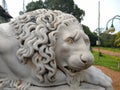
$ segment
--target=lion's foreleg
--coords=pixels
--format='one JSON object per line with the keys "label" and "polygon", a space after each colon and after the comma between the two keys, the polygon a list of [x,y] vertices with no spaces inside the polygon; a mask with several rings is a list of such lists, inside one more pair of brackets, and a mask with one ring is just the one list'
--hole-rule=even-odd
{"label": "lion's foreleg", "polygon": [[101,70],[96,68],[97,67],[92,66],[91,67],[81,72],[81,77],[83,82],[84,81],[94,85],[98,85],[104,87],[105,89],[106,90],[113,90],[112,83],[112,82],[111,78],[104,74]]}

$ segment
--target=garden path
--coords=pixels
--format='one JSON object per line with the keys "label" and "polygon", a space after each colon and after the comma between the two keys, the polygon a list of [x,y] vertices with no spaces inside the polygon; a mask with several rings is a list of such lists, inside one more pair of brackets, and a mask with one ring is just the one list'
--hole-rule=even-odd
{"label": "garden path", "polygon": [[113,86],[114,90],[120,90],[120,72],[119,71],[115,71],[111,69],[109,69],[103,66],[95,66],[100,69],[107,75],[112,78],[113,84]]}
{"label": "garden path", "polygon": [[[115,56],[120,58],[120,53],[118,52],[112,52],[114,51],[100,49],[100,52],[104,54]],[[92,48],[94,52],[95,51],[98,52],[98,48]]]}

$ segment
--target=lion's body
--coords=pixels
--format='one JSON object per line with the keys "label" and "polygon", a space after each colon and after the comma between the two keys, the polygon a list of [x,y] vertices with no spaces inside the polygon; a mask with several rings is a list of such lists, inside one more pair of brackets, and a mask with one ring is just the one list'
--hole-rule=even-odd
{"label": "lion's body", "polygon": [[[1,61],[0,65],[1,63],[0,67],[3,67],[1,68],[0,69],[2,69],[4,70],[0,72],[4,72],[8,73],[5,75],[11,76],[10,74],[14,75],[12,76],[16,78],[16,75],[12,74],[15,72],[15,74],[18,74],[18,76],[21,75],[20,77],[21,77],[23,72],[25,76],[25,72],[26,73],[30,71],[24,67],[26,67],[26,66],[21,64],[18,62],[18,58],[16,57],[16,53],[19,47],[19,43],[17,39],[15,37],[14,33],[11,32],[13,32],[12,29],[9,28],[11,28],[8,23],[6,24],[0,25],[0,33],[1,31],[0,36],[0,63]],[[26,78],[29,74],[29,72],[26,76]],[[20,67],[22,68],[19,68]]]}
{"label": "lion's body", "polygon": [[[43,9],[44,10],[39,10],[27,13],[17,18],[13,21],[9,23],[3,24],[0,25],[0,82],[1,80],[0,85],[4,87],[15,87],[19,89],[19,90],[23,90],[22,87],[27,88],[31,85],[40,86],[53,86],[67,84],[71,86],[76,86],[76,87],[80,85],[80,82],[84,82],[102,86],[109,90],[112,90],[111,81],[112,80],[94,67],[89,67],[92,65],[93,61],[94,58],[89,49],[90,42],[88,37],[83,31],[81,26],[74,16],[58,11],[45,10]],[[97,79],[93,72],[96,73],[96,72],[102,75],[103,76],[97,76]],[[108,81],[108,83],[104,84],[105,81]],[[95,79],[92,80],[91,77],[94,77]],[[96,80],[98,79],[102,79],[100,80]],[[104,79],[101,78],[104,77]]]}

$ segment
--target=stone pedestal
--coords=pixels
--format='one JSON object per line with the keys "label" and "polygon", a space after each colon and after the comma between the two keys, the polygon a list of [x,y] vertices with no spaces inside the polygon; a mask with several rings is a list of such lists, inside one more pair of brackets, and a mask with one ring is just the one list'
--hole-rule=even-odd
{"label": "stone pedestal", "polygon": [[[85,83],[82,83],[80,87],[78,88],[70,88],[69,86],[65,85],[53,87],[37,87],[33,86],[28,89],[29,90],[104,90],[106,89],[100,86],[97,86]],[[17,90],[14,88],[4,88],[6,89],[2,89],[5,90]]]}

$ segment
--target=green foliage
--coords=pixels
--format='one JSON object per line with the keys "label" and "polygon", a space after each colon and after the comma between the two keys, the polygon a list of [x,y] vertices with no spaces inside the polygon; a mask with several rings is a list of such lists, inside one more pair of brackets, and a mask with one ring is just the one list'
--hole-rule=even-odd
{"label": "green foliage", "polygon": [[96,45],[97,35],[96,34],[91,32],[88,26],[82,25],[83,27],[84,32],[87,34],[90,40],[91,44],[91,46],[95,46]]}
{"label": "green foliage", "polygon": [[120,30],[119,32],[114,35],[116,35],[114,44],[116,47],[120,47]]}
{"label": "green foliage", "polygon": [[27,12],[30,11],[42,8],[54,10],[60,10],[67,13],[74,15],[79,21],[80,23],[83,18],[85,14],[85,13],[82,9],[78,8],[78,7],[76,4],[75,5],[73,0],[45,0],[45,2],[44,2],[41,0],[35,2],[31,2],[26,6]]}
{"label": "green foliage", "polygon": [[119,32],[115,34],[103,33],[101,33],[100,36],[101,46],[104,47],[120,47],[120,32]]}
{"label": "green foliage", "polygon": [[[46,8],[54,10],[54,9],[63,11],[64,12],[71,13],[71,9],[73,9],[73,7],[72,7],[74,4],[73,0],[45,0],[45,4]],[[72,5],[72,6],[71,7],[71,5]]]}
{"label": "green foliage", "polygon": [[85,13],[82,9],[78,8],[78,7],[75,3],[74,5],[74,1],[72,0],[45,0],[45,5],[47,9],[58,10],[60,10],[64,12],[69,13],[73,15],[81,22],[81,19],[82,21],[84,14],[85,16]]}
{"label": "green foliage", "polygon": [[28,4],[26,7],[27,11],[25,12],[31,11],[42,8],[44,8],[44,4],[42,0],[38,0],[40,1],[33,2],[33,1],[29,3]]}
{"label": "green foliage", "polygon": [[114,45],[115,35],[104,33],[103,32],[100,36],[101,44],[101,46],[106,47],[114,47]]}
{"label": "green foliage", "polygon": [[112,56],[107,55],[103,54],[105,55],[102,54],[101,58],[100,56],[100,60],[98,60],[98,53],[97,52],[93,52],[93,54],[95,58],[94,64],[97,65],[104,66],[111,69],[115,70],[120,71],[120,69],[118,67],[118,62],[120,62],[120,58],[119,58]]}

